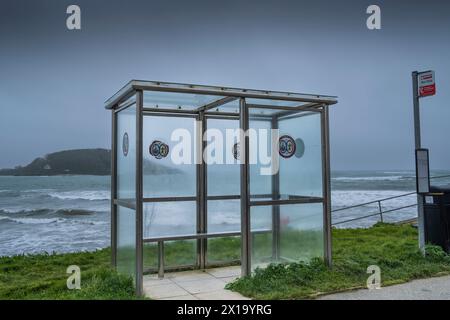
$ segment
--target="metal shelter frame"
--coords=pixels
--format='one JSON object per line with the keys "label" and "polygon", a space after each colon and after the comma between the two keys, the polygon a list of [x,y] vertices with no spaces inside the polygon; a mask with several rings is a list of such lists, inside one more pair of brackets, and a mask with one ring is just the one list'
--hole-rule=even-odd
{"label": "metal shelter frame", "polygon": [[[251,274],[251,247],[253,233],[273,232],[273,252],[277,256],[279,243],[279,206],[286,204],[323,203],[323,227],[324,259],[331,266],[331,212],[330,187],[329,106],[337,103],[337,98],[333,96],[235,88],[148,81],[132,80],[114,95],[105,102],[105,108],[112,111],[112,146],[111,199],[111,233],[112,265],[116,266],[117,251],[118,223],[117,209],[119,206],[135,210],[135,271],[133,275],[136,283],[136,294],[141,295],[143,291],[143,276],[144,272],[143,251],[144,243],[158,243],[158,271],[160,278],[168,268],[164,267],[164,241],[188,240],[197,240],[197,257],[196,268],[206,268],[207,238],[241,236],[241,274],[245,276]],[[295,195],[279,195],[279,174],[272,175],[272,195],[250,195],[249,178],[249,138],[246,134],[240,146],[242,160],[240,164],[240,194],[233,195],[207,196],[207,166],[203,160],[196,166],[197,186],[196,195],[191,197],[144,197],[143,186],[143,122],[145,116],[161,116],[194,118],[202,124],[197,138],[200,146],[199,150],[203,151],[207,144],[201,139],[206,129],[207,119],[231,119],[239,121],[240,128],[246,132],[249,128],[250,110],[261,110],[257,117],[271,122],[272,129],[278,128],[278,120],[299,117],[311,113],[320,113],[322,177],[322,197],[311,197]],[[145,238],[143,230],[143,204],[151,202],[170,202],[172,201],[195,201],[197,208],[197,230],[195,234]],[[117,154],[118,150],[117,127],[118,114],[132,105],[136,106],[135,197],[131,199],[119,199],[117,187]],[[207,200],[240,200],[241,230],[234,232],[220,232],[212,233],[207,231]],[[157,106],[145,106],[144,101],[144,94],[157,92],[191,94],[218,97],[212,101],[194,108],[184,108],[180,106],[163,107]],[[272,204],[272,230],[250,230],[250,207]],[[219,109],[233,102],[238,105],[238,110]]]}

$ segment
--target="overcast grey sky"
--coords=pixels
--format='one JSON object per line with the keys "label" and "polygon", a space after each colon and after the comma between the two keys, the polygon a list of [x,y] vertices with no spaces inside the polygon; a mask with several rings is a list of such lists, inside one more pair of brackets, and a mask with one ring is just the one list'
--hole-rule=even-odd
{"label": "overcast grey sky", "polygon": [[[316,93],[339,96],[339,104],[331,108],[332,169],[413,169],[414,144],[411,87],[411,71],[432,69],[436,71],[438,95],[422,100],[423,145],[430,148],[431,166],[435,169],[450,169],[450,151],[448,139],[450,126],[450,2],[398,0],[384,1],[266,1],[163,0],[131,1],[0,0],[0,167],[9,167],[27,163],[38,156],[63,149],[110,146],[110,114],[103,107],[103,102],[131,79],[142,79]],[[82,31],[69,31],[66,27],[66,7],[77,3],[82,9]],[[377,3],[382,9],[382,30],[371,31],[366,28],[366,7]]]}

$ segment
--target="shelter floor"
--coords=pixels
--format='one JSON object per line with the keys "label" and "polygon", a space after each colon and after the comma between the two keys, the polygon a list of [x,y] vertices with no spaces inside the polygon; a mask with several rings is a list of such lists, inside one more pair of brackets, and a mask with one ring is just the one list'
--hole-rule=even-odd
{"label": "shelter floor", "polygon": [[213,268],[209,269],[168,273],[165,274],[163,279],[158,279],[157,275],[145,275],[143,284],[145,295],[151,299],[162,300],[247,300],[249,299],[238,293],[225,289],[225,285],[239,277],[241,273],[240,266]]}

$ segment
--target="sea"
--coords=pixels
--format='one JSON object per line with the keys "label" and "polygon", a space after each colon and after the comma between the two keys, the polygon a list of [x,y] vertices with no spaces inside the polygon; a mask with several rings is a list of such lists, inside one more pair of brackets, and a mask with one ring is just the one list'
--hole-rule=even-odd
{"label": "sea", "polygon": [[[8,256],[21,254],[88,251],[104,248],[110,245],[110,177],[106,176],[48,176],[26,177],[0,176],[0,256]],[[415,171],[390,170],[392,171],[337,171],[332,173],[331,183],[332,193],[332,222],[337,223],[336,227],[357,228],[369,227],[381,219],[378,215],[362,219],[351,220],[378,212],[380,208],[377,202],[354,208],[343,209],[348,207],[391,197],[396,197],[380,203],[382,210],[388,212],[383,215],[384,222],[395,222],[414,218],[417,214],[414,205],[416,201],[416,195],[401,196],[415,191]],[[160,220],[161,228],[171,229],[185,220],[195,221],[194,208],[183,202],[166,203]],[[211,206],[212,218],[216,226],[228,226],[232,229],[240,226],[236,213],[229,213],[239,207],[235,203],[231,206]],[[432,184],[440,186],[450,185],[450,171],[432,171],[430,176],[447,177],[432,179]],[[171,188],[176,189],[178,184],[172,184]],[[144,234],[148,234],[151,230],[144,230]],[[185,218],[181,216],[189,211]],[[157,177],[163,182],[164,177]]]}

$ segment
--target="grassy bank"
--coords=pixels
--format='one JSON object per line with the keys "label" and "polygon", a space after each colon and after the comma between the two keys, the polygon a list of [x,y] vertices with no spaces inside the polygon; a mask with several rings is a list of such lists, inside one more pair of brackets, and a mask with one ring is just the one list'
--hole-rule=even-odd
{"label": "grassy bank", "polygon": [[246,296],[261,299],[289,299],[312,298],[322,293],[327,293],[356,288],[365,287],[368,276],[366,270],[369,265],[376,265],[380,267],[382,286],[400,283],[419,278],[423,278],[446,274],[450,274],[450,256],[444,253],[440,248],[432,246],[427,247],[427,254],[425,258],[418,250],[417,230],[408,225],[402,226],[383,224],[378,224],[369,229],[333,229],[333,269],[328,269],[320,259],[314,260],[309,264],[295,263],[284,265],[272,265],[264,270],[257,270],[253,276],[240,279],[229,285],[229,289],[239,292]]}
{"label": "grassy bank", "polygon": [[[381,269],[382,285],[390,285],[416,279],[450,273],[450,257],[435,247],[429,247],[427,256],[423,257],[417,247],[417,230],[409,226],[379,224],[369,229],[333,229],[333,269],[328,269],[321,260],[313,260],[310,264],[294,263],[286,265],[272,265],[263,270],[257,270],[254,276],[237,280],[228,287],[250,297],[262,299],[288,299],[311,298],[321,293],[326,293],[365,286],[368,275],[366,271],[369,265],[378,265]],[[110,268],[110,249],[105,249],[90,253],[81,253],[4,257],[0,258],[0,299],[134,299],[134,288],[131,278],[119,275]],[[209,263],[240,259],[240,242],[239,238],[210,239],[208,243]],[[167,266],[195,263],[195,241],[176,241],[166,244],[165,249]],[[69,265],[78,265],[81,270],[81,290],[67,290],[66,283],[68,276],[65,271]],[[157,267],[157,251],[155,245],[146,245],[144,253],[144,267]],[[271,245],[264,236],[255,239],[258,249],[253,253],[257,256],[267,256],[271,251]],[[315,243],[310,239],[315,235],[304,233],[305,243]],[[288,244],[292,242],[288,234],[284,248],[293,251]],[[305,252],[305,248],[298,247],[298,251]]]}
{"label": "grassy bank", "polygon": [[[8,257],[0,257],[0,299],[134,299],[134,288],[131,278],[116,274],[110,267],[110,250],[106,249],[95,252],[47,255],[35,255]],[[67,279],[70,275],[65,273],[69,265],[76,265],[80,267],[81,273],[81,290],[68,290],[66,284]]]}

